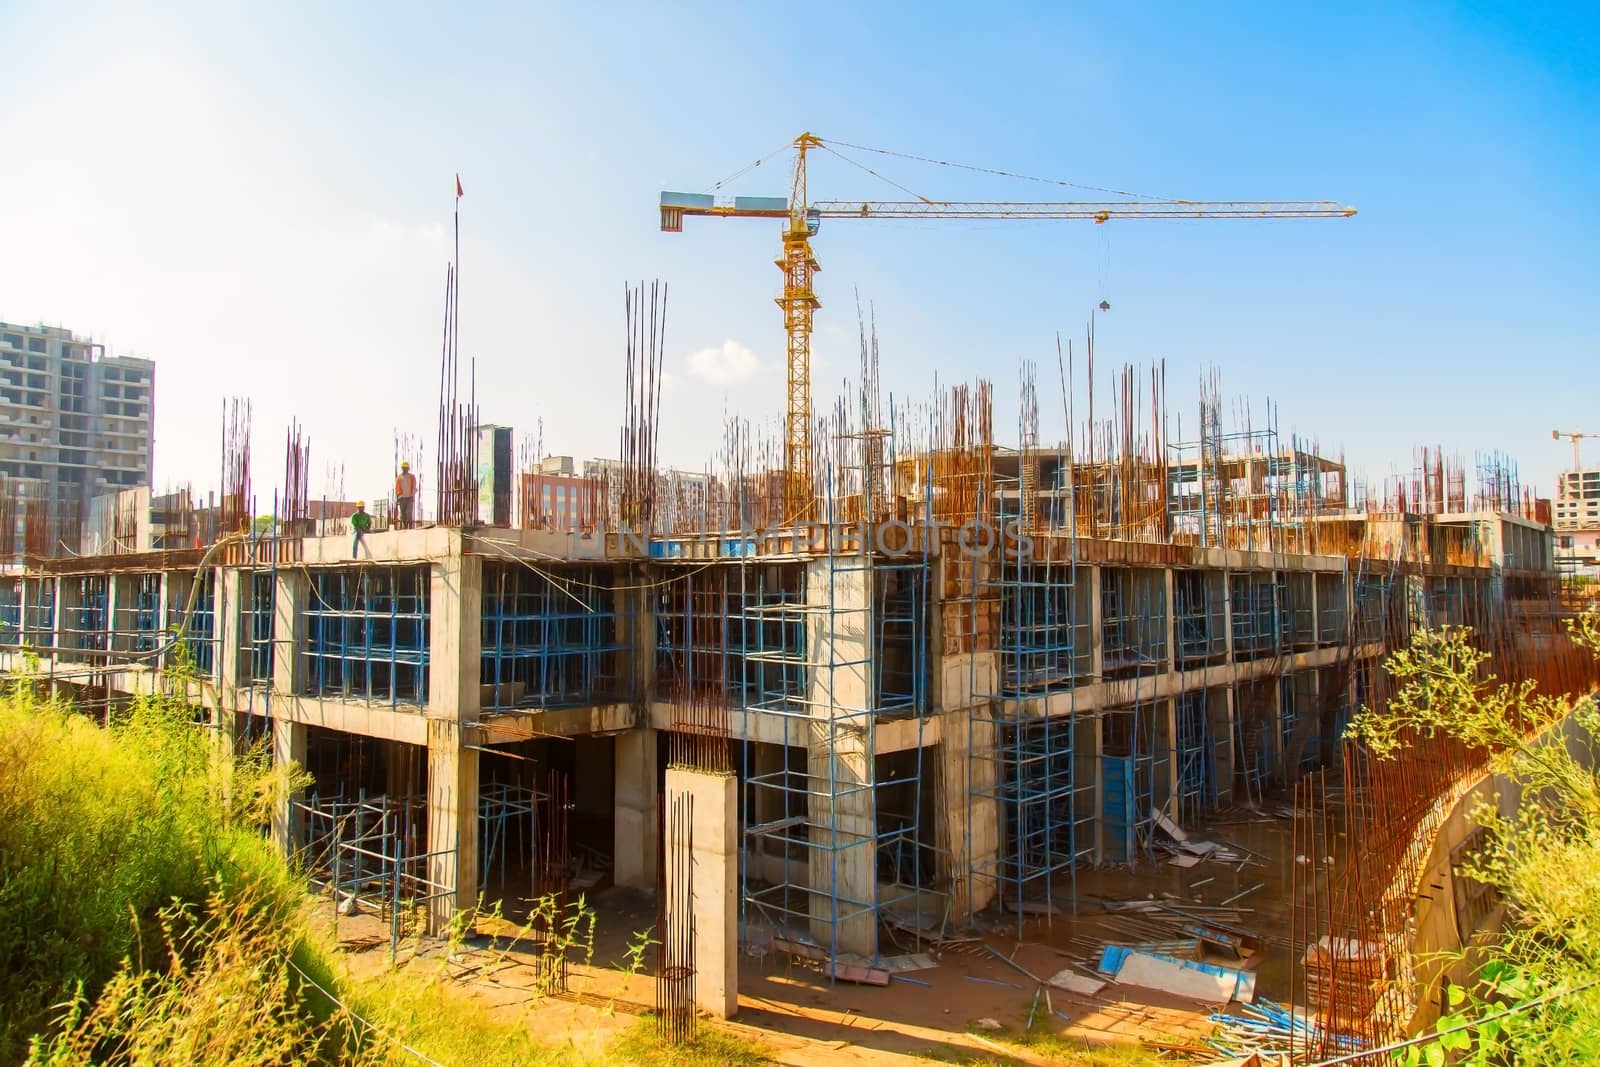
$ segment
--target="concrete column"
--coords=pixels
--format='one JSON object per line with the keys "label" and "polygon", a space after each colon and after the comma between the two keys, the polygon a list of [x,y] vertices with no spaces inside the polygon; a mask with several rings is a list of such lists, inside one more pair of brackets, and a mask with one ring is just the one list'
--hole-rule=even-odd
{"label": "concrete column", "polygon": [[1234,691],[1232,687],[1217,687],[1207,690],[1206,701],[1210,740],[1219,804],[1233,802],[1233,787],[1236,765],[1234,717]]}
{"label": "concrete column", "polygon": [[[1094,859],[1097,864],[1104,859],[1106,842],[1104,796],[1104,765],[1103,722],[1099,714],[1081,715],[1074,713],[1072,727],[1074,731],[1074,812],[1080,812],[1080,806],[1087,808],[1092,817],[1091,842],[1075,841],[1075,849],[1082,850],[1086,844],[1092,845]],[[1090,783],[1090,789],[1084,790],[1081,783]]]}
{"label": "concrete column", "polygon": [[656,890],[661,846],[659,838],[660,798],[657,779],[659,733],[654,729],[641,727],[615,736],[614,773],[614,846],[613,879],[616,885],[651,891]]}
{"label": "concrete column", "polygon": [[1225,568],[1221,573],[1221,592],[1223,608],[1223,621],[1227,662],[1231,665],[1235,664],[1235,653],[1233,621],[1232,574]]}
{"label": "concrete column", "polygon": [[[305,766],[308,729],[304,724],[280,718],[273,723],[273,760],[275,766],[301,768]],[[303,789],[284,794],[274,807],[271,822],[271,834],[273,842],[283,854],[288,855],[300,845],[301,819],[292,804],[303,799]]]}
{"label": "concrete column", "polygon": [[[1176,823],[1180,818],[1178,799],[1180,768],[1177,750],[1176,700],[1169,698],[1156,700],[1152,713],[1155,717],[1154,727],[1155,767],[1157,777],[1152,786],[1154,804]],[[1161,770],[1162,754],[1165,754],[1165,769]],[[1138,812],[1138,818],[1147,817],[1146,813]]]}
{"label": "concrete column", "polygon": [[1321,628],[1321,619],[1319,609],[1319,572],[1312,572],[1309,576],[1308,584],[1310,597],[1311,641],[1313,647],[1319,647],[1322,639]]}
{"label": "concrete column", "polygon": [[631,680],[631,698],[642,709],[647,708],[654,692],[656,664],[656,589],[648,582],[649,572],[642,566],[625,572],[631,580],[627,584],[637,587],[629,590],[616,590],[614,594],[619,614],[617,622],[621,642],[628,651],[622,653],[626,658],[627,666],[620,676]]}
{"label": "concrete column", "polygon": [[[729,1018],[737,1013],[738,980],[737,885],[738,857],[737,826],[737,778],[731,774],[714,774],[670,766],[666,773],[666,849],[673,858],[688,853],[691,887],[689,920],[693,926],[696,1007],[718,1018]],[[687,820],[690,841],[681,840],[685,820],[673,818],[675,807],[686,802],[692,806],[692,819]],[[684,918],[669,911],[679,905],[678,895],[669,888],[666,902],[669,926],[676,927]]]}
{"label": "concrete column", "polygon": [[447,558],[432,565],[429,603],[430,649],[427,716],[463,722],[476,722],[480,711],[481,626],[483,562],[481,557],[466,555]]}
{"label": "concrete column", "polygon": [[284,568],[278,571],[275,587],[274,647],[272,688],[274,693],[287,697],[304,691],[306,678],[306,667],[303,653],[307,642],[306,612],[310,594],[310,578],[304,571]]}
{"label": "concrete column", "polygon": [[950,915],[967,916],[988,906],[995,899],[997,884],[993,877],[971,878],[971,871],[995,871],[1000,855],[1000,811],[995,796],[997,768],[995,727],[982,698],[974,694],[996,691],[997,654],[989,651],[943,657],[939,674],[941,716],[938,791],[934,800],[939,819],[938,838],[939,873],[951,893]]}
{"label": "concrete column", "polygon": [[1269,757],[1268,776],[1280,780],[1286,777],[1285,754],[1283,743],[1283,685],[1286,680],[1292,685],[1291,675],[1283,675],[1273,679],[1272,685],[1266,687],[1270,695],[1268,703],[1267,718],[1269,725],[1269,736],[1268,743]]}
{"label": "concrete column", "polygon": [[809,863],[811,935],[820,945],[869,957],[876,955],[876,818],[874,789],[874,754],[867,745],[869,718],[877,700],[871,664],[874,626],[871,571],[853,566],[861,561],[843,557],[808,564],[807,599],[824,609],[812,613],[807,623],[812,720],[808,725],[809,816],[811,840]]}
{"label": "concrete column", "polygon": [[436,886],[449,890],[448,894],[433,901],[430,907],[430,929],[436,933],[443,929],[457,910],[475,908],[478,898],[479,752],[463,745],[464,730],[458,722],[430,718],[427,724],[428,774],[428,879]]}
{"label": "concrete column", "polygon": [[74,616],[77,609],[81,607],[81,589],[77,578],[58,578],[57,583],[54,610],[53,628],[56,648],[79,648],[82,644],[82,635],[72,632],[77,625]]}
{"label": "concrete column", "polygon": [[123,657],[117,654],[126,653],[131,639],[118,633],[120,626],[120,611],[125,599],[131,596],[133,578],[112,573],[106,577],[106,624],[107,636],[106,647],[109,653],[108,663]]}
{"label": "concrete column", "polygon": [[1104,678],[1104,656],[1102,568],[1098,566],[1079,565],[1078,571],[1089,583],[1089,629],[1091,640],[1092,676],[1097,679]]}
{"label": "concrete column", "polygon": [[1175,573],[1173,568],[1163,568],[1163,580],[1165,607],[1165,639],[1164,646],[1165,652],[1162,666],[1163,670],[1175,670],[1178,662],[1176,618]]}
{"label": "concrete column", "polygon": [[240,568],[219,568],[216,579],[215,626],[217,642],[215,655],[217,688],[219,708],[225,708],[230,713],[239,706],[237,698],[242,650],[246,644],[241,631],[248,621],[249,597],[253,590]]}

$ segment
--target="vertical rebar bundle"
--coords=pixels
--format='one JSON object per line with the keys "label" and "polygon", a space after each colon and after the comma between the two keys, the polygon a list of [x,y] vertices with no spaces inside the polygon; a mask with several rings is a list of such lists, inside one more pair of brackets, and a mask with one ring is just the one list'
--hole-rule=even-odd
{"label": "vertical rebar bundle", "polygon": [[235,397],[224,402],[221,449],[221,493],[217,518],[217,532],[218,536],[246,531],[253,520],[252,504],[250,496],[251,404],[249,400]]}
{"label": "vertical rebar bundle", "polygon": [[279,516],[285,528],[302,534],[310,515],[309,456],[309,438],[304,435],[303,429],[297,421],[292,421],[286,432],[284,471],[284,487]]}
{"label": "vertical rebar bundle", "polygon": [[667,796],[662,815],[662,840],[667,843],[662,859],[658,904],[655,1002],[658,1035],[671,1043],[682,1044],[693,1039],[697,1017],[695,1005],[695,931],[693,917],[693,794],[684,793]]}
{"label": "vertical rebar bundle", "polygon": [[657,452],[667,293],[666,285],[657,280],[649,286],[648,300],[643,282],[637,287],[625,287],[624,297],[626,336],[624,417],[621,438],[618,501],[620,527],[639,533],[656,533],[657,496],[660,491]]}
{"label": "vertical rebar bundle", "polygon": [[478,503],[476,441],[478,414],[475,397],[475,366],[469,366],[469,383],[466,398],[462,397],[459,352],[459,278],[456,263],[447,266],[444,325],[441,352],[436,473],[438,522],[448,526],[476,525]]}
{"label": "vertical rebar bundle", "polygon": [[4,476],[0,474],[0,561],[10,562],[17,557],[18,493],[16,487],[8,484]]}

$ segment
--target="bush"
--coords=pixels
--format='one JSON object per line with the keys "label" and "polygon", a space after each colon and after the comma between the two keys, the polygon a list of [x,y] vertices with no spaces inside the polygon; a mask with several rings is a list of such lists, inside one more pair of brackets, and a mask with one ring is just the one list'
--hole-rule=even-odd
{"label": "bush", "polygon": [[62,1005],[82,995],[92,999],[126,961],[147,968],[163,968],[172,948],[162,928],[174,911],[242,901],[276,919],[292,913],[298,890],[255,827],[274,786],[264,751],[253,752],[230,764],[212,759],[210,734],[194,725],[189,708],[166,698],[141,699],[104,730],[60,703],[38,700],[28,685],[17,685],[0,700],[0,1061],[16,1062],[27,1037],[45,1027]]}

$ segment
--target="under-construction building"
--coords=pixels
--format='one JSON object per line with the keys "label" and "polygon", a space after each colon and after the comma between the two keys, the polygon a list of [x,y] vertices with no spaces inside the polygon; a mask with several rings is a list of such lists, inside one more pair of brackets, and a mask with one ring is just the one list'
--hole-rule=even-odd
{"label": "under-construction building", "polygon": [[349,535],[308,536],[292,514],[191,549],[26,559],[0,582],[0,634],[15,668],[28,648],[41,678],[97,707],[180,683],[233,745],[263,740],[312,779],[278,811],[272,831],[325,885],[443,921],[486,898],[514,902],[603,881],[660,892],[666,913],[692,912],[695,999],[720,1015],[733,1012],[739,951],[779,947],[833,962],[879,957],[887,930],[903,941],[979,914],[1071,905],[1078,871],[1153,858],[1157,817],[1182,825],[1271,789],[1330,759],[1351,710],[1382,698],[1379,658],[1418,625],[1467,624],[1494,633],[1554,595],[1551,531],[1498,457],[1470,470],[1425,452],[1416,474],[1378,493],[1349,483],[1342,465],[1272,431],[1222,432],[1214,403],[1203,404],[1198,438],[1173,443],[1136,434],[1132,407],[1073,446],[1039,447],[1029,384],[1018,448],[993,443],[987,386],[957,390],[880,428],[866,396],[824,420],[809,513],[784,513],[790,485],[748,462],[754,450],[732,438],[727,464],[667,523],[637,493],[657,483],[650,456],[624,460],[597,529],[498,528],[453,509],[449,473],[440,462],[438,518],[411,529],[373,529],[353,547]]}

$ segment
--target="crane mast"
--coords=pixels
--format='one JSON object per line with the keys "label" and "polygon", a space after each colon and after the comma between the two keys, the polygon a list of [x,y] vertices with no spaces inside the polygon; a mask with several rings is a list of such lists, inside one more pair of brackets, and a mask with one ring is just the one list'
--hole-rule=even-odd
{"label": "crane mast", "polygon": [[815,496],[812,468],[811,335],[815,311],[820,307],[812,280],[820,269],[810,244],[823,218],[860,219],[1075,219],[1103,223],[1113,219],[1276,218],[1334,218],[1355,216],[1356,209],[1330,201],[1197,201],[1152,199],[1100,202],[1000,201],[939,201],[923,198],[906,201],[809,201],[807,152],[827,146],[821,137],[805,131],[792,141],[795,156],[789,198],[742,196],[722,199],[710,194],[663,192],[660,198],[661,230],[680,233],[685,216],[782,219],[782,257],[775,262],[784,275],[783,293],[776,300],[783,312],[786,335],[785,510],[789,521],[809,519]]}

